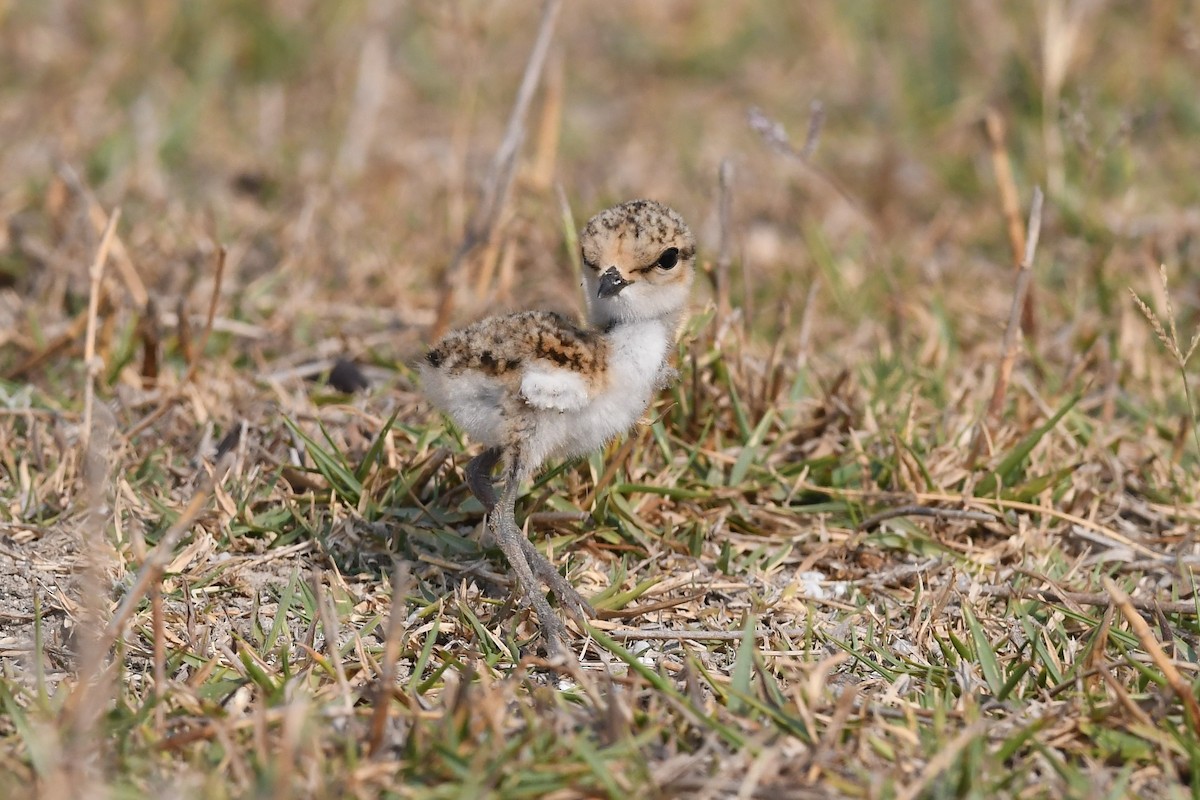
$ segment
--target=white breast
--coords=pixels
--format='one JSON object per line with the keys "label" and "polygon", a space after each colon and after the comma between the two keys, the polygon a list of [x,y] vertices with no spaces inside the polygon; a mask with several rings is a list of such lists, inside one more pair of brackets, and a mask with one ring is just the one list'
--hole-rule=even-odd
{"label": "white breast", "polygon": [[670,332],[662,321],[651,320],[619,325],[606,335],[609,342],[608,374],[602,390],[592,396],[587,404],[575,411],[564,413],[543,412],[538,424],[537,442],[526,442],[526,450],[533,450],[535,457],[573,457],[593,451],[630,429],[644,413],[650,402],[657,385],[657,377],[665,362],[671,340]]}

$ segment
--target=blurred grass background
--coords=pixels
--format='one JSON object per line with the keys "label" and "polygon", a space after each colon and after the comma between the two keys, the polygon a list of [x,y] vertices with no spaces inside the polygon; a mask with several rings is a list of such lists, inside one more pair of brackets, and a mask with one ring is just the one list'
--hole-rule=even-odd
{"label": "blurred grass background", "polygon": [[[1048,186],[1053,226],[1040,272],[1050,310],[1074,315],[1055,297],[1104,296],[1145,272],[1147,260],[1177,266],[1190,255],[1173,239],[1197,198],[1193,137],[1197,133],[1195,16],[1184,3],[1051,3],[1041,10],[928,0],[899,13],[886,3],[585,3],[563,15],[547,81],[560,86],[561,119],[531,126],[527,166],[508,235],[533,238],[519,256],[519,285],[536,287],[567,278],[551,182],[561,182],[579,217],[629,195],[654,194],[682,208],[712,246],[715,174],[723,157],[735,160],[737,249],[751,295],[802,302],[808,283],[824,270],[837,307],[831,334],[844,335],[882,307],[895,327],[906,328],[901,289],[933,279],[953,298],[963,288],[994,285],[992,270],[1009,261],[996,210],[994,182],[978,124],[985,107],[997,107],[1007,119],[1018,187]],[[426,293],[460,239],[480,175],[499,139],[540,11],[536,3],[264,3],[224,0],[210,4],[8,2],[3,10],[4,176],[6,217],[38,205],[59,164],[74,166],[106,207],[120,204],[128,221],[147,224],[146,280],[170,281],[157,266],[203,232],[229,242],[249,238],[263,247],[261,271],[286,271],[346,300],[396,307],[428,305]],[[767,149],[745,122],[748,107],[758,107],[802,142],[813,100],[825,105],[817,165],[845,191],[839,198]],[[751,304],[761,330],[776,330],[774,303]],[[1007,286],[1000,283],[990,323],[1003,318]],[[175,245],[173,254],[151,251],[158,236]],[[877,258],[861,259],[864,239],[880,250]],[[210,216],[209,229],[195,230],[200,213]]]}
{"label": "blurred grass background", "polygon": [[[260,676],[236,656],[195,682],[204,702],[147,700],[149,621],[124,668],[137,675],[97,748],[112,755],[127,730],[136,742],[99,772],[128,797],[187,773],[187,790],[213,797],[289,791],[440,796],[712,792],[731,797],[758,774],[768,788],[881,797],[1186,793],[1200,759],[1196,736],[1133,635],[1112,633],[1114,606],[1050,615],[989,600],[953,619],[959,627],[910,663],[892,641],[923,627],[962,573],[1004,584],[1032,569],[1082,593],[1100,591],[1102,576],[1125,578],[1165,601],[1189,603],[1197,475],[1188,378],[1128,296],[1131,287],[1189,340],[1200,308],[1200,5],[1182,0],[1048,0],[1044,3],[619,0],[566,3],[486,267],[468,273],[454,323],[500,308],[579,306],[567,231],[608,204],[641,195],[666,201],[694,225],[710,266],[720,251],[718,168],[730,163],[733,320],[701,315],[689,333],[685,379],[633,456],[622,450],[610,500],[588,487],[606,482],[603,458],[552,475],[531,506],[592,515],[604,547],[654,552],[660,535],[692,567],[751,581],[730,607],[771,613],[753,577],[799,561],[850,582],[844,617],[787,617],[788,625],[829,623],[828,645],[878,682],[859,684],[865,705],[853,712],[819,683],[813,653],[771,656],[739,641],[702,677],[718,700],[711,729],[683,724],[682,693],[699,704],[695,674],[629,688],[646,710],[593,739],[611,710],[581,694],[547,701],[536,678],[512,679],[467,601],[405,644],[412,733],[400,760],[370,772],[348,738],[308,733],[319,776],[287,774],[294,752],[226,719],[230,687],[246,685],[282,716],[287,670]],[[51,533],[84,530],[78,427],[89,272],[107,214],[120,207],[118,234],[135,278],[109,267],[101,310],[99,398],[115,415],[118,524],[105,530],[125,574],[145,557],[121,526],[153,517],[152,542],[181,510],[197,460],[243,421],[264,444],[245,459],[242,487],[205,523],[226,553],[321,539],[354,513],[413,523],[416,505],[440,506],[455,483],[443,461],[460,444],[419,406],[406,365],[421,350],[511,107],[541,13],[540,3],[474,0],[338,2],[0,0],[0,355],[6,545],[61,566]],[[83,779],[58,770],[36,718],[71,748],[69,702],[28,678],[35,594],[74,614],[25,554],[5,561],[13,618],[3,645],[6,761],[23,788],[67,796]],[[1177,557],[1177,569],[1098,557],[1059,516],[1021,518],[1005,536],[907,525],[865,540],[855,530],[883,493],[985,494],[1081,517]],[[1023,219],[1035,184],[1048,196],[1034,272],[1035,326],[980,461],[966,455],[993,385],[1013,289],[1013,259],[982,119],[991,108],[1003,119]],[[281,489],[286,417],[332,429],[305,441],[310,456],[329,448],[320,512],[292,475],[294,496]],[[319,604],[285,564],[265,579],[221,590],[314,623]],[[364,638],[385,612],[387,583],[372,575],[337,596],[337,619]],[[294,380],[308,365],[338,357],[366,366],[374,388],[359,400]],[[147,720],[154,708],[213,720],[212,749],[173,743]],[[1011,698],[988,735],[953,676],[975,668],[992,697]],[[819,102],[820,135],[807,162],[783,154],[748,123],[755,108],[801,148]],[[602,551],[600,574],[637,596],[666,574]],[[1175,659],[1195,667],[1196,620],[1176,609],[1158,623]],[[453,532],[478,516],[462,504],[433,524],[445,564],[464,562]],[[212,338],[197,355],[218,244],[229,247]],[[932,552],[956,567],[899,588],[872,578],[923,564]],[[145,386],[142,324],[159,324],[161,376]],[[1115,690],[1084,662],[1085,650],[1128,659]],[[415,622],[423,626],[443,612],[424,583]],[[792,691],[815,710],[800,723],[778,710]],[[487,663],[470,662],[444,631],[455,625]],[[294,743],[294,730],[265,711],[259,726]],[[272,652],[281,631],[272,629],[239,641]],[[670,477],[660,506],[639,499],[661,475]],[[398,407],[385,454],[368,448]],[[439,602],[468,579],[448,566]],[[336,461],[363,457],[362,473],[346,479]],[[170,413],[155,418],[156,392],[174,393]],[[520,737],[496,720],[501,711],[526,724]],[[72,686],[70,658],[50,683]],[[920,713],[888,704],[914,693]],[[1070,425],[1040,428],[1059,410]],[[803,763],[801,778],[775,762]],[[207,783],[201,765],[222,765]]]}

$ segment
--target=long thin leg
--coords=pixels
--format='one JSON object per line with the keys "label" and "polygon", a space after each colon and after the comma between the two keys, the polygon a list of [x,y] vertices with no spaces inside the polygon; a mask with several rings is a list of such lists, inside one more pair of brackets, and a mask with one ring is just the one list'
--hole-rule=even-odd
{"label": "long thin leg", "polygon": [[[525,558],[534,574],[553,591],[560,604],[579,621],[596,616],[591,606],[536,548],[523,534],[519,539]],[[502,448],[494,447],[483,452],[471,460],[465,468],[466,481],[472,492],[489,513],[494,509],[498,501],[491,479],[491,472],[503,454]]]}
{"label": "long thin leg", "polygon": [[486,450],[471,460],[465,468],[466,483],[474,495],[484,507],[486,512],[490,513],[496,505],[497,497],[491,479],[491,472],[501,457],[503,451],[498,446]]}
{"label": "long thin leg", "polygon": [[[515,521],[515,503],[520,481],[520,472],[517,457],[512,454],[506,469],[505,486],[498,504],[488,516],[488,524],[516,575],[519,587],[524,599],[536,612],[548,650],[565,650],[566,630],[562,620],[554,613],[545,597],[541,592],[523,542],[529,544]],[[540,561],[545,561],[535,550],[534,554]],[[538,576],[543,577],[541,567]]]}
{"label": "long thin leg", "polygon": [[522,532],[520,542],[524,554],[534,573],[554,594],[564,609],[580,623],[596,616],[594,609],[538,550]]}

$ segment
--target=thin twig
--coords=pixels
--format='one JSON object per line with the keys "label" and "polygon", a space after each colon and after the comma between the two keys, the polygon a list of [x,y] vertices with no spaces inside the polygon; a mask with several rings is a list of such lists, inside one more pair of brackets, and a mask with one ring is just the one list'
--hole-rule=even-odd
{"label": "thin twig", "polygon": [[153,673],[155,702],[155,725],[159,733],[164,732],[166,708],[165,701],[167,689],[166,684],[166,643],[165,624],[161,588],[160,584],[154,583],[150,588],[151,611],[153,635]]}
{"label": "thin twig", "polygon": [[[706,641],[740,641],[744,636],[744,631],[686,630],[669,630],[653,629],[645,630],[622,628],[604,632],[606,635],[617,640],[657,640]],[[808,635],[805,628],[784,628],[774,629],[755,630],[753,635],[757,638],[765,638],[775,635],[788,637]],[[799,598],[815,602],[822,602],[817,598]]]}
{"label": "thin twig", "polygon": [[597,616],[602,619],[610,619],[633,618],[646,614],[677,607],[683,605],[700,600],[707,596],[708,591],[701,591],[688,596],[661,601],[617,610],[597,609]]}
{"label": "thin twig", "polygon": [[90,288],[84,351],[84,363],[86,372],[82,436],[82,443],[85,451],[89,443],[91,432],[96,377],[101,368],[95,361],[96,336],[101,286],[104,268],[115,230],[122,211],[118,206],[109,218],[90,269]]}
{"label": "thin twig", "polygon": [[[89,317],[88,310],[84,309],[75,316],[64,331],[41,349],[31,353],[20,362],[3,373],[4,380],[16,380],[23,377],[39,366],[73,345],[86,329]],[[102,285],[100,299],[101,304],[107,303],[108,297]]]}
{"label": "thin twig", "polygon": [[805,144],[801,149],[793,146],[782,124],[770,118],[759,108],[751,107],[747,113],[748,124],[764,141],[770,148],[800,165],[806,177],[841,200],[874,239],[879,239],[879,234],[875,224],[851,194],[836,180],[813,163],[809,158],[815,148],[824,119],[823,106],[818,102],[813,103]]}
{"label": "thin twig", "polygon": [[[111,221],[88,187],[76,171],[69,163],[63,162],[58,165],[57,174],[64,184],[80,198],[86,207],[89,220],[94,230],[99,233],[107,229]],[[134,265],[119,235],[114,235],[111,247],[111,253],[119,274],[135,306],[139,308],[144,307],[149,298],[149,294]]]}
{"label": "thin twig", "polygon": [[805,142],[799,153],[806,160],[810,160],[815,152],[825,120],[825,113],[823,103],[819,100],[813,100],[810,104],[810,117]]}
{"label": "thin twig", "polygon": [[1008,322],[1004,334],[1001,360],[994,389],[987,413],[993,421],[998,420],[1003,408],[1005,396],[1018,351],[1021,314],[1032,278],[1032,265],[1039,239],[1042,219],[1043,194],[1040,188],[1035,186],[1030,212],[1024,255],[1019,267]]}
{"label": "thin twig", "polygon": [[795,489],[822,493],[840,498],[856,498],[885,500],[895,498],[915,499],[920,504],[939,502],[949,503],[953,502],[962,503],[967,500],[982,507],[990,507],[1000,509],[1010,509],[1045,515],[1064,521],[1101,535],[1111,542],[1115,542],[1133,551],[1162,563],[1174,563],[1176,559],[1132,540],[1115,530],[1096,522],[1065,511],[1022,501],[988,497],[965,498],[945,493],[909,493],[887,492],[821,486],[805,481],[798,481]]}
{"label": "thin twig", "polygon": [[[683,630],[677,631],[661,630],[616,629],[606,634],[616,640],[672,640],[695,641],[737,641],[743,639],[744,633],[740,631],[713,631]],[[762,638],[770,635],[772,631],[754,631],[756,637]]]}

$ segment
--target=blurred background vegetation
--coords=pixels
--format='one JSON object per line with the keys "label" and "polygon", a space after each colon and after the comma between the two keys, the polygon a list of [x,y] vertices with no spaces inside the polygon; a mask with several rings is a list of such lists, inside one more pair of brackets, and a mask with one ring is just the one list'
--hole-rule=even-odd
{"label": "blurred background vegetation", "polygon": [[[1184,0],[853,0],[573,0],[564,4],[523,140],[513,189],[485,252],[463,273],[451,323],[509,307],[579,308],[571,232],[603,206],[641,195],[665,201],[692,223],[709,273],[728,246],[733,314],[699,314],[683,346],[685,378],[630,447],[550,474],[525,503],[589,521],[556,527],[592,590],[630,602],[664,578],[694,570],[696,586],[737,579],[673,621],[736,630],[742,613],[778,633],[804,624],[804,652],[719,644],[697,649],[708,717],[680,712],[696,663],[630,680],[628,721],[584,691],[541,703],[537,679],[513,672],[482,589],[488,553],[467,536],[480,514],[456,498],[458,442],[422,407],[407,366],[429,340],[453,261],[502,138],[543,8],[530,0],[0,0],[0,491],[12,544],[37,555],[2,561],[0,636],[3,772],[49,786],[59,762],[20,714],[57,724],[64,697],[27,677],[35,594],[72,571],[53,537],[86,535],[86,474],[84,330],[89,298],[98,297],[98,424],[113,424],[116,529],[103,529],[123,581],[186,505],[196,468],[244,429],[251,443],[188,548],[190,585],[209,588],[214,626],[239,656],[170,646],[171,669],[213,669],[165,699],[150,696],[150,613],[140,606],[114,708],[95,744],[129,772],[129,793],[170,783],[181,751],[210,796],[321,785],[328,790],[481,781],[528,797],[545,787],[609,793],[675,780],[676,755],[704,762],[696,780],[769,774],[792,787],[792,768],[852,795],[943,796],[1179,789],[1200,763],[1200,744],[1150,657],[1099,593],[1107,576],[1179,601],[1158,626],[1174,657],[1194,667],[1195,619],[1190,612],[1197,475],[1188,377],[1128,295],[1131,287],[1188,343],[1200,303],[1200,3]],[[317,613],[299,570],[333,570],[322,548],[335,531],[380,522],[420,553],[412,625],[399,660],[412,702],[391,712],[410,735],[395,775],[360,757],[365,703],[309,660]],[[1000,412],[983,426],[1014,292],[1014,245],[1000,198],[1013,185],[1023,224],[1035,185],[1047,192],[1028,334]],[[373,573],[330,580],[342,623],[381,662],[379,623],[393,606],[387,583]],[[939,507],[993,502],[995,525],[905,521],[866,539],[858,523],[880,507],[922,491]],[[290,658],[306,660],[315,711],[298,752],[284,719]],[[366,367],[373,389],[352,397],[301,381],[338,356]],[[771,581],[800,565],[831,577],[848,593],[823,606]],[[119,207],[118,246],[97,294],[88,274],[107,220]],[[1024,580],[1077,592],[1064,611],[1044,594],[1004,595]],[[182,638],[184,594],[172,583],[167,628]],[[225,576],[226,556],[263,566],[254,580]],[[225,706],[244,687],[258,729]],[[721,226],[718,172],[728,164],[729,226]],[[295,778],[296,752],[330,759]],[[997,145],[983,133],[989,111],[1006,131]],[[1012,183],[996,177],[997,152],[1011,157]],[[215,295],[213,337],[195,344]],[[67,618],[76,608],[56,595],[48,612]],[[208,719],[173,744],[166,730]],[[714,299],[711,282],[699,282],[697,310]],[[1121,679],[1101,682],[1096,651]],[[229,248],[223,275],[213,268],[219,244]],[[76,680],[66,657],[53,682]],[[254,628],[268,606],[283,621]],[[142,350],[162,355],[151,377]]]}
{"label": "blurred background vegetation", "polygon": [[[947,312],[925,304],[927,283],[957,312],[960,302],[971,315],[954,323],[955,340],[991,339],[1007,310],[1009,252],[980,118],[989,106],[1001,112],[1024,205],[1035,183],[1048,187],[1048,229],[1038,270],[1046,316],[1081,326],[1079,348],[1112,324],[1114,298],[1163,261],[1173,273],[1194,258],[1198,162],[1200,43],[1195,5],[1187,2],[1052,2],[1031,5],[923,0],[900,7],[890,3],[705,2],[699,1],[575,3],[563,12],[540,103],[531,120],[516,197],[501,234],[512,245],[521,300],[574,303],[554,186],[560,183],[579,219],[615,200],[647,194],[679,206],[713,253],[717,165],[733,159],[734,257],[746,269],[746,305],[758,330],[778,331],[781,298],[798,309],[813,278],[823,279],[822,322],[813,332],[818,351],[851,337],[902,351],[923,337],[921,316]],[[149,285],[168,288],[179,260],[203,237],[251,245],[228,294],[279,284],[325,299],[396,308],[429,307],[437,276],[460,242],[475,190],[501,137],[541,8],[532,2],[91,2],[8,0],[0,6],[0,211],[10,222],[2,280],[28,287],[30,265],[13,252],[13,218],[26,226],[64,164],[138,230],[132,254]],[[758,107],[802,145],[814,100],[823,104],[823,124],[811,169],[778,155],[747,124],[747,109]],[[257,304],[271,304],[266,289],[250,293]],[[1195,285],[1178,284],[1188,300]]]}

